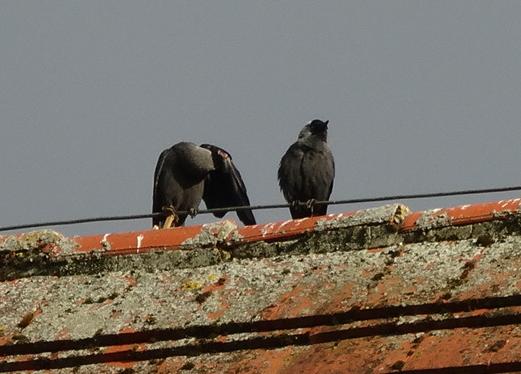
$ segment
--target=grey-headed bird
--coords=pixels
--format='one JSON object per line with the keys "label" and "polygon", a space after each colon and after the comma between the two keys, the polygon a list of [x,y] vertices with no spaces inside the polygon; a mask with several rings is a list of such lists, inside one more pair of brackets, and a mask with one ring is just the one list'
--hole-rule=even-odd
{"label": "grey-headed bird", "polygon": [[297,141],[292,144],[281,159],[278,174],[279,185],[287,202],[291,204],[298,202],[310,202],[307,206],[296,204],[289,207],[293,219],[308,217],[314,215],[325,215],[327,211],[327,205],[312,206],[312,201],[327,201],[332,192],[335,169],[334,159],[327,142],[328,121],[323,121],[316,119],[309,123],[300,131]]}
{"label": "grey-headed bird", "polygon": [[[152,212],[170,211],[171,215],[166,220],[162,217],[153,217],[153,224],[165,227],[176,226],[182,226],[187,218],[187,213],[177,215],[177,211],[195,212],[203,198],[208,208],[221,208],[250,205],[245,185],[239,172],[233,163],[231,155],[223,149],[213,145],[205,144],[200,146],[189,142],[180,142],[162,152],[157,162],[154,174],[153,199]],[[237,215],[244,224],[251,225],[256,223],[252,211],[248,210],[238,210]],[[225,212],[213,213],[220,218],[224,216]]]}

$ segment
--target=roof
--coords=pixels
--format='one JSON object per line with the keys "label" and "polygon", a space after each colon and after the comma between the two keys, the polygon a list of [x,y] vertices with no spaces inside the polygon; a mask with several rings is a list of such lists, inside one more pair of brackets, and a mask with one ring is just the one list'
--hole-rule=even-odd
{"label": "roof", "polygon": [[521,370],[519,347],[521,343],[521,296],[518,291],[521,285],[521,198],[412,213],[406,206],[397,204],[353,212],[238,228],[232,221],[171,229],[68,238],[49,230],[0,237],[0,356],[0,373],[18,370],[53,369],[68,372],[136,373],[203,372],[242,373],[351,373],[391,372],[424,373],[501,372]]}

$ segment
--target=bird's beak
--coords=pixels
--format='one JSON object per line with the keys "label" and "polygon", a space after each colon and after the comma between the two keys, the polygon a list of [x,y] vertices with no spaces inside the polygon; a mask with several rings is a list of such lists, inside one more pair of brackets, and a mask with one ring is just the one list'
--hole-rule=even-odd
{"label": "bird's beak", "polygon": [[221,158],[226,159],[231,158],[228,156],[230,155],[225,152],[221,150],[217,150],[219,151],[217,152]]}

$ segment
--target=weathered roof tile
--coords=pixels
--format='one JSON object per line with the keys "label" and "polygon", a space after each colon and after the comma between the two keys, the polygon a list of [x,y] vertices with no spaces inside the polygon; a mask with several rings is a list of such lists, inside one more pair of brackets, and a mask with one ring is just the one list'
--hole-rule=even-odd
{"label": "weathered roof tile", "polygon": [[518,346],[521,342],[521,277],[521,248],[520,199],[413,213],[400,204],[361,211],[239,228],[230,222],[171,229],[68,238],[47,231],[0,238],[0,357],[0,372],[41,369],[112,372],[221,372],[225,373],[366,372],[452,373],[521,370]]}

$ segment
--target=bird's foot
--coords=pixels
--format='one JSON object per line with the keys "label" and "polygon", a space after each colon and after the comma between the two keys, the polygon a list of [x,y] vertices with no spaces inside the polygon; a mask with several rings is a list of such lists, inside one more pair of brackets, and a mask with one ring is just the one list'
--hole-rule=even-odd
{"label": "bird's foot", "polygon": [[310,209],[311,213],[311,215],[313,215],[316,202],[316,200],[314,199],[309,199],[305,204],[306,208]]}
{"label": "bird's foot", "polygon": [[301,206],[303,204],[300,201],[296,200],[293,201],[289,204],[291,208],[297,208]]}
{"label": "bird's foot", "polygon": [[163,212],[168,213],[168,214],[165,220],[162,228],[171,228],[173,224],[174,226],[179,220],[179,218],[176,212],[174,207],[172,205],[168,206],[165,206],[162,208]]}
{"label": "bird's foot", "polygon": [[190,208],[189,210],[189,214],[192,219],[196,217],[194,216],[197,216],[198,212],[199,212],[197,208]]}

